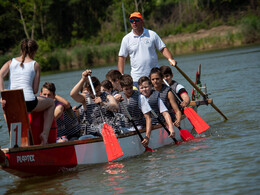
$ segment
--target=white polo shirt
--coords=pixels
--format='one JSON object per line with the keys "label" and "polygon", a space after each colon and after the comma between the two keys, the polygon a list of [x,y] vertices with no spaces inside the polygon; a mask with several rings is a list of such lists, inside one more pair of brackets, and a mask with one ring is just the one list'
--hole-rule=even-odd
{"label": "white polo shirt", "polygon": [[164,48],[166,47],[166,46],[159,36],[158,37],[157,33],[151,30],[147,29],[144,28],[144,30],[141,36],[138,36],[133,33],[133,30],[124,37],[121,43],[121,45],[120,50],[118,55],[121,56],[125,57],[130,56],[131,71],[131,75],[133,79],[134,82],[137,82],[140,77],[145,76],[149,76],[150,70],[154,67],[159,67],[158,62],[158,57],[156,51],[156,50],[160,51]]}
{"label": "white polo shirt", "polygon": [[140,94],[138,100],[138,106],[141,110],[143,114],[145,114],[151,111],[152,110],[148,102],[148,101],[144,95]]}

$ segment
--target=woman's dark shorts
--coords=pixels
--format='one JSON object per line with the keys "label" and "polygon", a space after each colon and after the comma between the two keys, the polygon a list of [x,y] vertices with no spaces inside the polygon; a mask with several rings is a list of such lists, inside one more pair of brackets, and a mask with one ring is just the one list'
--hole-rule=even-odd
{"label": "woman's dark shorts", "polygon": [[27,112],[31,112],[37,105],[38,104],[38,100],[36,96],[35,99],[35,100],[30,101],[26,101]]}

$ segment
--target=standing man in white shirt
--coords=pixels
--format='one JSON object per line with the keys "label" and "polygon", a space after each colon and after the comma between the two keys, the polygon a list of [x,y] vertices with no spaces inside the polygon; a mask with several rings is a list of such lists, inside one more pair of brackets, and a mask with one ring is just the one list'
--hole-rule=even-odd
{"label": "standing man in white shirt", "polygon": [[164,43],[161,39],[157,34],[157,33],[151,30],[147,29],[143,27],[143,17],[139,12],[135,12],[131,14],[129,19],[132,27],[132,31],[125,36],[122,41],[119,53],[118,66],[118,70],[124,75],[124,68],[126,59],[129,55],[130,57],[131,71],[131,75],[133,79],[135,86],[138,87],[138,79],[143,76],[149,76],[150,70],[154,67],[159,67],[158,62],[158,58],[156,50],[160,51],[167,59],[171,58],[176,65],[178,63],[173,59],[171,54]]}

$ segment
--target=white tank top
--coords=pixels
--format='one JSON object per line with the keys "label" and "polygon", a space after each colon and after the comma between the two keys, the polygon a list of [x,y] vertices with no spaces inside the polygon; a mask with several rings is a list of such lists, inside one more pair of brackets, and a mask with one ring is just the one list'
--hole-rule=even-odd
{"label": "white tank top", "polygon": [[23,67],[20,66],[20,62],[13,58],[9,68],[9,89],[23,89],[24,97],[25,97],[25,101],[31,101],[35,99],[35,96],[33,92],[33,86],[32,88],[34,78],[35,76],[35,72],[34,65],[36,61],[32,61],[27,63],[23,63]]}

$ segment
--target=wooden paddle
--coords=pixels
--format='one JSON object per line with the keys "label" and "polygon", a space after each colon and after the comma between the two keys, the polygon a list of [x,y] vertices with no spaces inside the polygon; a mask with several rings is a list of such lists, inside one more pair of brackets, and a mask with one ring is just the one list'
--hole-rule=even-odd
{"label": "wooden paddle", "polygon": [[74,109],[77,110],[83,105],[81,104],[79,105]]}
{"label": "wooden paddle", "polygon": [[[123,152],[119,143],[112,127],[106,123],[105,122],[102,112],[100,104],[98,104],[98,105],[100,109],[101,116],[104,123],[102,130],[102,134],[105,146],[108,159],[108,161],[111,161],[116,159],[122,156],[123,154]],[[88,77],[91,87],[93,93],[96,98],[96,92],[90,75],[88,75]]]}
{"label": "wooden paddle", "polygon": [[[179,129],[181,138],[184,140],[182,141],[187,141],[195,139],[195,137],[187,130],[181,129],[180,127],[176,127]],[[152,113],[161,125],[162,125],[169,135],[170,135],[170,132],[163,122],[162,122],[156,113],[152,110]],[[173,140],[174,140],[176,144],[180,144],[179,140],[178,142],[174,137]]]}
{"label": "wooden paddle", "polygon": [[[152,110],[151,111],[151,112],[153,115],[163,127],[166,131],[168,134],[169,136],[171,134],[169,130],[166,126],[161,120],[156,113]],[[175,139],[177,138],[172,138],[175,143],[175,144],[179,144],[181,143],[177,140]],[[185,139],[184,141],[186,141]]]}
{"label": "wooden paddle", "polygon": [[[126,107],[125,107],[123,103],[120,103],[121,107],[122,106],[126,113],[128,118],[133,125],[135,129],[135,131],[136,131],[138,135],[141,140],[141,143],[144,139],[136,125],[134,121]],[[145,153],[147,151],[153,152],[155,151],[151,148],[147,146],[145,149]]]}
{"label": "wooden paddle", "polygon": [[[185,78],[198,92],[202,95],[204,99],[207,99],[207,95],[202,92],[199,88],[199,87],[194,84],[193,81],[180,69],[170,58],[168,59],[172,66],[174,66]],[[228,118],[218,109],[216,105],[212,102],[211,105],[213,108],[223,116],[225,120],[228,120]]]}
{"label": "wooden paddle", "polygon": [[[189,107],[185,107],[184,109],[184,113],[194,127],[194,128],[198,134],[199,134],[205,131],[211,127],[196,113],[193,109]],[[170,86],[165,79],[163,79],[164,83],[170,88],[172,92],[178,100],[179,102],[183,102],[182,101],[175,92]]]}

